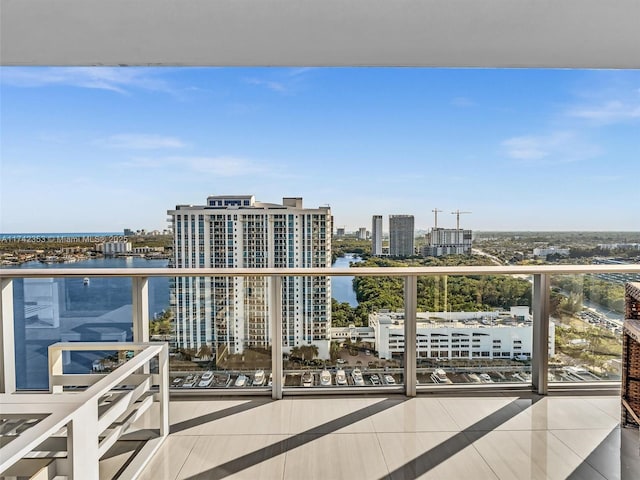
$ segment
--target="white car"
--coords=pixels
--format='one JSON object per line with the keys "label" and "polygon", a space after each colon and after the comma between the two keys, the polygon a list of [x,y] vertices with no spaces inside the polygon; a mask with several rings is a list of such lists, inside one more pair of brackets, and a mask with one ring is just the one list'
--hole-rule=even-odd
{"label": "white car", "polygon": [[183,388],[191,388],[195,386],[197,381],[198,381],[198,376],[196,375],[189,375],[185,380],[183,384],[182,385]]}
{"label": "white car", "polygon": [[328,386],[331,385],[331,373],[327,370],[326,369],[321,372],[320,379],[320,385],[324,386]]}
{"label": "white car", "polygon": [[313,385],[314,377],[313,379],[313,374],[309,371],[305,371],[302,375],[301,381],[303,386],[306,387],[312,387]]}
{"label": "white car", "polygon": [[384,377],[384,379],[386,383],[391,385],[396,384],[396,382],[393,376],[389,374],[385,374]]}
{"label": "white car", "polygon": [[213,380],[213,371],[206,371],[202,376],[198,385],[198,387],[202,387],[201,388],[210,386]]}
{"label": "white car", "polygon": [[362,373],[360,369],[357,368],[352,371],[352,375],[354,382],[355,385],[360,386],[364,386],[364,379],[362,375]]}
{"label": "white car", "polygon": [[255,372],[252,384],[254,386],[260,386],[264,385],[265,381],[265,374],[264,370],[259,370]]}

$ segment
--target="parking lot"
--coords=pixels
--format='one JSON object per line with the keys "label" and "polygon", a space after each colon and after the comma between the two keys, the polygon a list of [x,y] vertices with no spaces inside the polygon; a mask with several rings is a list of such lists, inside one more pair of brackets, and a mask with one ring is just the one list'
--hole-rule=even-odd
{"label": "parking lot", "polygon": [[[348,367],[343,364],[325,368],[290,370],[284,372],[283,384],[285,388],[317,388],[321,389],[347,387],[391,387],[402,385],[404,381],[402,369],[374,369],[354,367]],[[530,383],[531,379],[530,367],[525,364],[518,367],[507,367],[464,369],[459,367],[417,368],[417,385],[440,384]],[[171,388],[176,389],[248,389],[258,388],[269,389],[272,381],[269,371],[260,370],[258,379],[255,371],[234,372],[210,371],[209,375],[205,376],[207,372],[188,372],[172,375]],[[560,370],[554,377],[561,381],[592,381],[600,379],[589,372],[571,372]],[[439,381],[434,373],[439,369],[444,375]],[[343,383],[337,381],[341,371]],[[355,380],[360,376],[360,381]]]}

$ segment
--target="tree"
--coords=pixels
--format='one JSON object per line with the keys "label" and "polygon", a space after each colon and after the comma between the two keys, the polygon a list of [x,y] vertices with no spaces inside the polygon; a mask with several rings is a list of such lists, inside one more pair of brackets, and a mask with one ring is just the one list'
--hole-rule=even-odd
{"label": "tree", "polygon": [[197,356],[203,360],[210,360],[213,354],[212,347],[207,344],[203,344],[198,351]]}
{"label": "tree", "polygon": [[319,355],[319,348],[315,345],[305,345],[299,347],[303,360],[308,361],[310,361]]}
{"label": "tree", "polygon": [[171,309],[167,309],[156,319],[150,322],[149,329],[150,335],[159,336],[168,336],[172,334],[174,325],[173,320],[174,317]]}
{"label": "tree", "polygon": [[330,344],[330,348],[329,352],[331,361],[334,362],[340,357],[340,346],[339,342],[333,340]]}

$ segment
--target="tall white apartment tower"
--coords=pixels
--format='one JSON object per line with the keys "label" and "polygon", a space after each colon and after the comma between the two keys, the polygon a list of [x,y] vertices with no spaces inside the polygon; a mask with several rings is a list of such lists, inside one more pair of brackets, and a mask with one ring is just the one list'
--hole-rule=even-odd
{"label": "tall white apartment tower", "polygon": [[390,252],[390,256],[395,257],[406,257],[415,255],[414,246],[414,215],[389,215],[390,240],[389,244]]}
{"label": "tall white apartment tower", "polygon": [[382,215],[373,215],[372,220],[371,241],[372,239],[372,256],[382,256],[382,239],[383,219]]}
{"label": "tall white apartment tower", "polygon": [[[329,207],[305,209],[301,198],[283,198],[282,204],[256,202],[252,195],[236,196],[209,196],[204,206],[179,205],[167,212],[171,219],[174,235],[174,261],[177,268],[278,268],[283,267],[302,268],[329,267],[331,260],[331,213]],[[176,277],[173,291],[176,325],[176,342],[179,347],[198,349],[206,344],[214,350],[226,348],[229,353],[241,353],[245,347],[267,348],[271,345],[269,290],[271,280],[267,277]],[[282,287],[283,348],[286,353],[294,346],[317,345],[320,357],[328,358],[331,320],[331,297],[330,278],[323,276],[284,277]]]}

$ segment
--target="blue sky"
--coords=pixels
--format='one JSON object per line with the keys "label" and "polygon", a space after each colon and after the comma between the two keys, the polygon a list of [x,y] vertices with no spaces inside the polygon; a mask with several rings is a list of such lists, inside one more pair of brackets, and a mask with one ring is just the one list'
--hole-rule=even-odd
{"label": "blue sky", "polygon": [[433,226],[432,208],[443,209],[438,226],[455,227],[454,209],[473,212],[460,218],[462,227],[479,230],[640,230],[640,71],[519,70],[379,68],[39,68],[7,67],[0,69],[0,232],[119,231],[125,228],[165,228],[167,210],[178,204],[203,204],[210,194],[255,194],[258,201],[279,202],[283,196],[302,196],[307,207],[330,204],[337,226],[371,228],[371,214],[414,214],[418,230]]}

